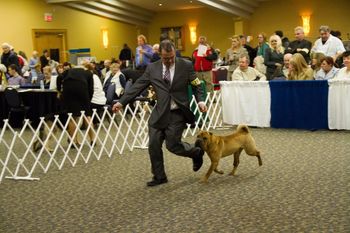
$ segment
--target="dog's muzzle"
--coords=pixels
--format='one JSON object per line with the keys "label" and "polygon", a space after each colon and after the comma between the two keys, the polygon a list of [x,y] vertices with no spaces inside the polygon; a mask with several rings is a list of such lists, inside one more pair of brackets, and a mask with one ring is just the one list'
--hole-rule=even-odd
{"label": "dog's muzzle", "polygon": [[195,142],[195,146],[197,147],[201,147],[199,148],[203,149],[202,144],[203,146],[203,139],[201,138],[197,138]]}

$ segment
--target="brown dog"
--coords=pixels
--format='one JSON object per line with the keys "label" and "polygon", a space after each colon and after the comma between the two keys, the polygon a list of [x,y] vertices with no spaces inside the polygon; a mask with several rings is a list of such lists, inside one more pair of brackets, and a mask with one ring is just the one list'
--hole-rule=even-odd
{"label": "brown dog", "polygon": [[234,175],[237,168],[239,164],[239,157],[243,149],[248,155],[257,156],[259,165],[260,166],[262,165],[262,161],[259,152],[256,147],[255,141],[250,133],[249,128],[245,125],[239,125],[234,133],[230,135],[224,136],[219,136],[207,131],[201,131],[197,136],[196,145],[202,148],[208,155],[211,161],[211,165],[205,176],[202,179],[203,182],[207,182],[209,177],[213,171],[220,174],[224,172],[217,169],[220,159],[230,155],[234,155],[233,171],[229,175]]}

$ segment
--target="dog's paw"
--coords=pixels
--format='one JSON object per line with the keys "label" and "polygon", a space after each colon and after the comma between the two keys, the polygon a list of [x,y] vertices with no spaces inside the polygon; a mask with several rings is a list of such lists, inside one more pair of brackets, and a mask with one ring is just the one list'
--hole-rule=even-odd
{"label": "dog's paw", "polygon": [[208,183],[208,179],[205,177],[204,177],[200,179],[200,183],[208,184],[206,183]]}
{"label": "dog's paw", "polygon": [[215,170],[217,169],[213,170],[217,173],[222,175],[223,174],[225,173],[221,170]]}

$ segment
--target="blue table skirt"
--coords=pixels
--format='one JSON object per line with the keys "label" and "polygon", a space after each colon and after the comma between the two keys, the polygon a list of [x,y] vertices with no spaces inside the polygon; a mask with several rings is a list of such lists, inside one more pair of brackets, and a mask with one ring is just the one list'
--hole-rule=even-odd
{"label": "blue table skirt", "polygon": [[328,129],[328,82],[326,81],[273,81],[269,82],[271,94],[271,127],[278,128],[295,128],[312,130],[317,129]]}

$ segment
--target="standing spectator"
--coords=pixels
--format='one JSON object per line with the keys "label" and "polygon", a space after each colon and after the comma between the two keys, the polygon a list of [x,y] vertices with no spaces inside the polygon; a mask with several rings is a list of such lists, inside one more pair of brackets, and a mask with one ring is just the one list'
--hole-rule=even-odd
{"label": "standing spectator", "polygon": [[258,44],[256,48],[257,56],[261,56],[264,57],[265,53],[266,50],[269,46],[267,42],[267,38],[265,33],[260,33],[257,38],[258,38]]}
{"label": "standing spectator", "polygon": [[[91,101],[93,94],[93,75],[91,72],[79,67],[71,69],[64,72],[62,80],[63,86],[62,96],[63,106],[64,110],[72,114],[76,123],[78,117],[81,116],[81,111],[85,111],[86,120],[84,117],[84,124],[91,124]],[[78,133],[75,134],[75,137],[73,137],[76,127],[75,123],[71,119],[68,123],[68,132],[71,137],[76,145],[80,145],[78,138]],[[90,139],[90,143],[91,145],[94,139],[94,134],[92,128],[92,126],[88,132]]]}
{"label": "standing spectator", "polygon": [[197,76],[200,80],[204,80],[206,85],[206,91],[208,92],[212,92],[213,90],[211,71],[213,67],[213,61],[217,59],[217,55],[213,49],[207,44],[207,40],[205,36],[200,36],[198,41],[199,43],[198,47],[196,48],[192,54],[192,59],[194,63],[194,70],[196,71],[197,75]]}
{"label": "standing spectator", "polygon": [[18,67],[14,64],[10,64],[8,68],[8,72],[10,76],[10,78],[8,80],[8,85],[25,85],[26,81],[24,78],[19,75],[17,71],[18,69]]}
{"label": "standing spectator", "polygon": [[288,80],[313,80],[313,70],[309,67],[308,66],[305,60],[301,54],[297,53],[291,56],[293,57],[290,60],[289,69]]}
{"label": "standing spectator", "polygon": [[153,53],[152,57],[151,62],[156,62],[154,61],[160,60],[159,49],[159,44],[157,43],[153,45],[152,50],[153,48]]}
{"label": "standing spectator", "polygon": [[321,69],[317,72],[315,76],[314,75],[315,80],[326,80],[334,78],[337,74],[339,70],[339,69],[334,66],[334,61],[332,57],[329,56],[322,59],[321,60]]}
{"label": "standing spectator", "polygon": [[29,61],[29,66],[32,79],[35,77],[37,77],[37,75],[35,67],[39,64],[40,64],[39,62],[39,58],[38,53],[37,51],[33,51],[32,54],[32,56]]}
{"label": "standing spectator", "polygon": [[208,110],[204,102],[204,93],[201,88],[200,82],[197,77],[190,62],[180,58],[176,58],[175,51],[175,47],[170,40],[163,40],[160,45],[161,60],[150,64],[147,68],[143,76],[138,79],[120,100],[120,101],[113,105],[113,111],[116,112],[135,98],[139,93],[150,85],[152,85],[157,95],[157,103],[149,119],[149,152],[153,177],[151,181],[147,182],[147,186],[157,186],[168,182],[164,166],[164,161],[162,147],[164,141],[168,150],[176,155],[191,158],[193,162],[193,170],[198,171],[201,167],[203,163],[203,157],[204,151],[199,147],[181,141],[183,131],[186,127],[186,123],[194,123],[195,117],[190,108],[190,99],[188,96],[188,84],[191,83],[196,90],[195,91],[199,109],[202,113]]}
{"label": "standing spectator", "polygon": [[143,70],[145,70],[147,66],[147,65],[151,63],[151,59],[153,54],[152,48],[153,47],[148,44],[147,45],[147,40],[145,36],[144,35],[140,35],[137,37],[137,41],[138,45],[136,49],[136,69]]}
{"label": "standing spectator", "polygon": [[249,57],[250,62],[249,65],[250,66],[252,67],[253,65],[253,61],[256,56],[256,50],[247,44],[247,40],[245,36],[243,35],[238,36],[240,37],[240,41],[242,46],[247,50]]}
{"label": "standing spectator", "polygon": [[283,31],[279,30],[276,30],[275,33],[275,35],[278,35],[281,39],[282,46],[285,50],[286,49],[289,47],[289,39],[286,37],[284,37]]}
{"label": "standing spectator", "polygon": [[250,61],[249,60],[249,55],[247,54],[241,54],[240,58],[239,59],[239,65],[233,73],[232,78],[233,81],[256,81],[261,80],[259,81],[264,81],[266,80],[266,76],[254,68],[249,66]]}
{"label": "standing spectator", "polygon": [[330,34],[330,28],[327,26],[321,26],[319,30],[320,34],[320,38],[316,40],[316,41],[312,49],[312,52],[320,52],[325,54],[325,56],[329,56],[333,57],[334,60],[336,60],[338,56],[342,54],[345,50],[344,46],[341,40],[338,38]]}
{"label": "standing spectator", "polygon": [[281,70],[282,72],[284,49],[282,46],[280,37],[277,35],[272,35],[269,40],[270,44],[270,47],[266,49],[265,53],[264,62],[267,68],[266,69],[266,74],[267,80],[269,80],[273,79],[274,73],[276,77],[277,76],[275,72],[277,68]]}
{"label": "standing spectator", "polygon": [[14,51],[12,51],[12,47],[11,45],[7,43],[3,43],[2,46],[3,53],[2,54],[1,59],[1,63],[4,64],[8,71],[9,66],[12,64],[16,65],[17,69],[18,69],[17,72],[20,72],[19,67],[19,61],[18,57]]}
{"label": "standing spectator", "polygon": [[128,67],[131,63],[133,59],[132,51],[131,50],[129,46],[125,43],[123,46],[123,48],[120,52],[119,57],[119,59],[122,63],[123,67]]}
{"label": "standing spectator", "polygon": [[309,41],[305,39],[305,36],[303,28],[300,26],[299,26],[294,29],[295,35],[296,40],[292,41],[289,45],[287,52],[292,53],[290,54],[298,53],[302,54],[307,63],[309,64],[310,60],[310,52],[312,45],[313,44]]}
{"label": "standing spectator", "polygon": [[49,65],[49,61],[51,60],[49,54],[48,50],[46,48],[44,51],[43,49],[43,54],[44,55],[40,56],[40,62],[42,69],[47,66]]}
{"label": "standing spectator", "polygon": [[243,54],[248,54],[247,50],[241,45],[241,41],[239,36],[235,35],[232,37],[231,38],[231,48],[227,49],[225,57],[226,65],[229,65],[227,77],[227,80],[232,80],[232,75],[235,69],[238,67],[239,63],[239,57]]}

